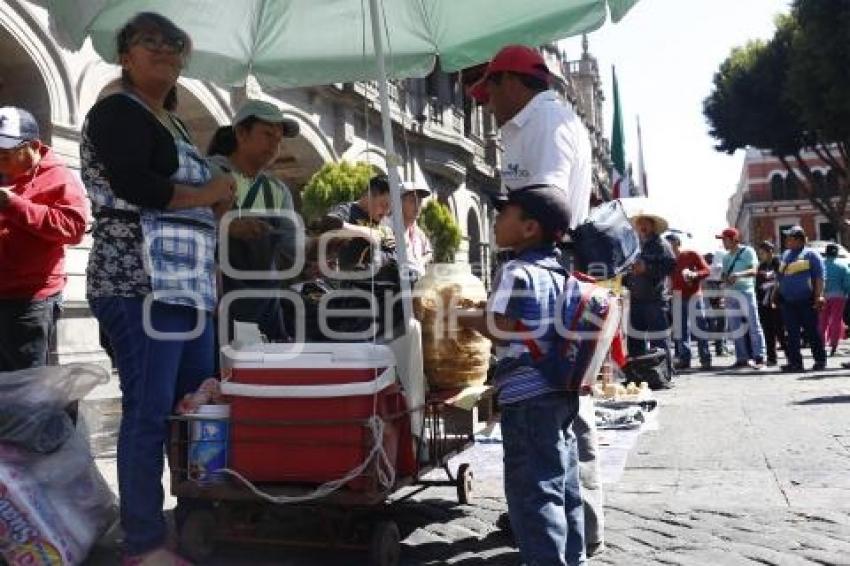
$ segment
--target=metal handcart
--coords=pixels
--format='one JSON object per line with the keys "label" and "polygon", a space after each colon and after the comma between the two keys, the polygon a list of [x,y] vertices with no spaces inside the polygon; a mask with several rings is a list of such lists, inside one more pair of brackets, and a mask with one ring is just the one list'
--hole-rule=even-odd
{"label": "metal handcart", "polygon": [[[469,463],[462,463],[453,474],[448,461],[473,445],[475,434],[486,425],[491,413],[492,390],[482,387],[429,392],[422,407],[401,410],[383,417],[387,424],[382,438],[396,444],[395,464],[399,471],[387,486],[385,473],[377,459],[369,463],[356,478],[338,489],[312,499],[317,485],[287,480],[284,473],[277,481],[255,483],[263,496],[234,476],[212,483],[192,479],[187,455],[190,441],[189,427],[198,416],[173,416],[169,444],[172,494],[184,501],[204,502],[188,512],[178,526],[181,551],[200,563],[214,555],[217,543],[227,542],[360,550],[368,551],[369,563],[375,566],[392,566],[398,564],[401,552],[401,534],[393,515],[394,506],[433,486],[454,486],[460,504],[470,504],[473,492],[473,472]],[[293,432],[305,427],[315,432],[323,427],[360,427],[368,444],[368,419],[348,419],[275,420],[247,418],[230,420],[230,427],[259,427],[266,431]],[[408,424],[412,411],[424,418],[420,436],[412,436]],[[316,446],[294,440],[285,448],[297,459],[300,451],[315,450]],[[414,464],[403,464],[400,451],[410,443]],[[321,446],[331,456],[344,442],[331,440]],[[288,498],[290,502],[283,504],[269,502],[267,496]],[[433,479],[431,471],[444,470],[447,479]],[[305,516],[317,523],[315,527],[303,528]]]}

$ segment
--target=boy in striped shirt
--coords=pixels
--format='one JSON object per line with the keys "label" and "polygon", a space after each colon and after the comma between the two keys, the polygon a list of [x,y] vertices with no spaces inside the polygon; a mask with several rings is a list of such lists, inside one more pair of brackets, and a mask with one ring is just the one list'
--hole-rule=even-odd
{"label": "boy in striped shirt", "polygon": [[495,204],[499,213],[495,225],[496,242],[499,247],[513,249],[514,259],[503,264],[485,311],[463,311],[458,318],[461,325],[482,332],[497,344],[498,363],[495,380],[502,412],[501,423],[504,446],[505,488],[511,525],[524,562],[530,564],[574,565],[584,563],[584,520],[579,482],[577,448],[571,425],[578,411],[578,395],[555,386],[533,365],[527,344],[532,339],[544,349],[552,346],[543,337],[552,336],[560,290],[566,287],[564,274],[560,271],[556,244],[569,226],[569,209],[563,193],[545,185],[514,190]]}

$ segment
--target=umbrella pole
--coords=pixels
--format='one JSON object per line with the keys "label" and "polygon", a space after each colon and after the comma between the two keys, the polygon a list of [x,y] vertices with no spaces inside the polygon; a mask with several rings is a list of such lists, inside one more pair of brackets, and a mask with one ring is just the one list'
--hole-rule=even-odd
{"label": "umbrella pole", "polygon": [[412,316],[412,300],[409,274],[407,268],[407,253],[403,221],[401,197],[401,181],[399,177],[397,168],[400,160],[395,152],[391,120],[391,113],[388,95],[387,77],[381,30],[380,13],[378,7],[378,0],[369,0],[371,25],[378,75],[379,96],[384,143],[387,157],[387,165],[390,182],[390,189],[392,209],[392,226],[395,237],[397,258],[399,269],[405,332],[409,326]]}

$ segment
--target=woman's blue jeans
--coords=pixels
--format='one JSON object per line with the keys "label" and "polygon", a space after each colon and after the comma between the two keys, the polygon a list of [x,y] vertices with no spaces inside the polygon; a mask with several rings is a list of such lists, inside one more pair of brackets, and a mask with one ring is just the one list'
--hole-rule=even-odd
{"label": "woman's blue jeans", "polygon": [[504,481],[511,526],[524,563],[529,566],[574,565],[584,564],[584,518],[579,479],[577,445],[571,426],[578,412],[579,402],[576,393],[546,394],[527,400],[502,406],[501,424],[504,444]]}
{"label": "woman's blue jeans", "polygon": [[155,331],[184,334],[201,324],[200,336],[189,339],[163,339],[150,336],[143,324],[144,306],[142,298],[107,297],[90,299],[91,309],[110,341],[119,375],[122,394],[122,418],[119,431],[117,460],[122,527],[125,533],[125,552],[130,555],[141,554],[164,544],[167,532],[163,511],[164,494],[161,482],[164,466],[164,446],[168,436],[168,421],[176,402],[187,393],[195,391],[203,380],[213,375],[215,350],[211,314],[188,307],[154,302],[150,303],[150,325]]}

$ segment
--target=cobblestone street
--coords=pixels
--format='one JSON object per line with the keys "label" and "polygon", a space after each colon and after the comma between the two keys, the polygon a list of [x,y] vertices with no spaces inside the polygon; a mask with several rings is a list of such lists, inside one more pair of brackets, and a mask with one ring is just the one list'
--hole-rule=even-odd
{"label": "cobblestone street", "polygon": [[[846,418],[850,396],[850,376],[838,368],[841,357],[832,360],[825,372],[785,375],[776,371],[691,373],[679,377],[673,390],[660,392],[660,430],[642,433],[628,457],[627,466],[619,482],[606,486],[606,550],[591,563],[615,565],[664,564],[688,565],[765,564],[850,564],[850,421]],[[403,565],[472,564],[519,565],[519,558],[509,539],[494,526],[504,508],[497,446],[485,445],[457,459],[474,463],[477,481],[475,505],[459,506],[453,488],[431,488],[393,511],[404,538]],[[363,553],[289,549],[285,547],[221,547],[211,565],[313,565],[364,564],[366,559]],[[114,548],[101,548],[91,564],[113,564],[118,556]]]}

